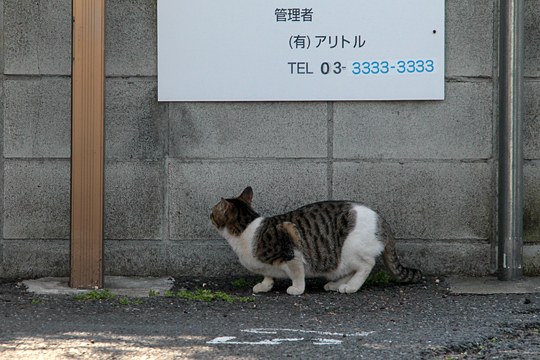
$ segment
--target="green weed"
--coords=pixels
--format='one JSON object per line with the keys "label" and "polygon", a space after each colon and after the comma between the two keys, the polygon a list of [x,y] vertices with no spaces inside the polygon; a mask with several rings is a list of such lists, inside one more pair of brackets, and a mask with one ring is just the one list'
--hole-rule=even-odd
{"label": "green weed", "polygon": [[73,299],[83,301],[94,300],[113,300],[117,298],[118,297],[109,291],[110,290],[105,289],[103,290],[94,290],[87,292],[75,295]]}
{"label": "green weed", "polygon": [[128,297],[125,296],[120,298],[119,297],[118,302],[122,305],[140,305],[142,304],[142,300],[139,298],[131,299]]}
{"label": "green weed", "polygon": [[379,271],[379,272],[371,274],[368,278],[365,283],[368,285],[384,285],[389,284],[395,282],[394,280],[387,272],[383,271]]}
{"label": "green weed", "polygon": [[151,289],[149,292],[149,297],[156,297],[160,295],[159,291],[158,291]]}
{"label": "green weed", "polygon": [[121,305],[130,305],[131,303],[130,299],[127,297],[120,297],[122,298],[118,298],[120,299],[118,300]]}
{"label": "green weed", "polygon": [[232,281],[231,280],[231,284],[234,288],[239,289],[245,289],[250,288],[253,286],[253,282],[248,280],[244,278],[240,278]]}
{"label": "green weed", "polygon": [[229,303],[233,303],[237,301],[242,302],[251,302],[255,300],[252,297],[234,296],[221,291],[214,291],[206,289],[199,289],[194,291],[182,290],[178,291],[175,295],[176,297],[190,300],[194,300],[208,302],[219,300],[224,301]]}
{"label": "green weed", "polygon": [[31,300],[31,304],[34,305],[38,305],[42,303],[42,300],[38,298],[35,298]]}
{"label": "green weed", "polygon": [[130,299],[129,297],[125,296],[120,297],[114,294],[110,290],[104,289],[99,290],[94,290],[87,292],[75,295],[74,298],[75,300],[84,301],[101,301],[105,300],[110,301],[117,300],[119,304],[124,305],[138,305],[142,304],[142,299]]}

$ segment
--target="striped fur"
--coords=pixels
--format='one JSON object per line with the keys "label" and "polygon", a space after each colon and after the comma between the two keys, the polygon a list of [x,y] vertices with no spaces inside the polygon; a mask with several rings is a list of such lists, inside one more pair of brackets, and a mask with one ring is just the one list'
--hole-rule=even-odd
{"label": "striped fur", "polygon": [[263,218],[251,207],[253,195],[252,189],[248,186],[238,198],[223,199],[212,208],[211,221],[237,254],[241,263],[251,271],[265,276],[264,280],[253,288],[255,292],[270,291],[274,278],[292,278],[293,285],[287,290],[289,294],[298,295],[304,292],[305,285],[304,278],[308,276],[323,276],[332,281],[325,285],[326,290],[347,293],[355,292],[361,287],[375,264],[375,258],[382,254],[383,260],[392,277],[401,282],[417,282],[423,278],[419,270],[403,267],[400,263],[395,250],[395,239],[388,224],[372,210],[357,203],[345,201],[327,201],[310,204],[284,214]]}

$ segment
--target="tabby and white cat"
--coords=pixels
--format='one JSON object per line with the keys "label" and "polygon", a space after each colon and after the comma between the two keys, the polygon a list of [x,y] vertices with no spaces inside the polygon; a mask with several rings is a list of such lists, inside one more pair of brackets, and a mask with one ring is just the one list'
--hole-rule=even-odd
{"label": "tabby and white cat", "polygon": [[395,239],[387,223],[374,211],[360,204],[347,201],[327,201],[310,204],[287,213],[266,218],[262,217],[251,207],[253,192],[251,187],[247,187],[238,198],[223,199],[212,208],[211,221],[239,257],[241,264],[251,271],[264,276],[263,281],[254,286],[253,291],[257,293],[271,291],[275,278],[290,278],[293,284],[286,291],[292,295],[301,295],[305,289],[305,277],[324,277],[331,281],[323,287],[328,291],[338,291],[342,293],[354,293],[362,286],[375,264],[377,257],[382,254],[383,260],[391,275],[400,282],[417,282],[423,278],[419,270],[403,267],[398,260],[395,249]]}

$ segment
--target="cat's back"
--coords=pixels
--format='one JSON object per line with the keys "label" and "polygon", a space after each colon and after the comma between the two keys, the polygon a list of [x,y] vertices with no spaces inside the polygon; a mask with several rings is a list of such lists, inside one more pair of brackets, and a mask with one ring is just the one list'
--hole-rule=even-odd
{"label": "cat's back", "polygon": [[280,224],[287,222],[291,223],[295,225],[304,241],[313,242],[326,243],[331,242],[339,245],[344,241],[346,237],[353,229],[357,221],[356,209],[359,205],[349,201],[335,201],[334,200],[311,203],[291,211],[263,219],[262,228],[274,228]]}
{"label": "cat's back", "polygon": [[280,215],[276,216],[280,218],[285,217],[290,218],[302,216],[308,216],[312,215],[315,216],[320,215],[329,217],[333,216],[337,216],[341,214],[346,213],[352,210],[356,203],[350,201],[332,200],[326,201],[321,201],[308,204],[300,207],[296,209]]}
{"label": "cat's back", "polygon": [[336,219],[340,219],[341,221],[350,220],[352,221],[358,217],[363,218],[372,218],[376,219],[378,215],[375,211],[362,204],[350,201],[336,200],[327,200],[308,204],[286,213],[274,216],[274,217],[277,222],[288,221],[295,223],[297,221],[302,222],[302,220],[317,223],[328,222],[332,223]]}

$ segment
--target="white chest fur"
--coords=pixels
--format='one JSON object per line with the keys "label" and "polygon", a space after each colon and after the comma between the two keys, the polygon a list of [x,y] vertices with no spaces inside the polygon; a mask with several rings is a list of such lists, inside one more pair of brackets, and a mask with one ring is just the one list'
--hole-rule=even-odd
{"label": "white chest fur", "polygon": [[246,229],[238,236],[231,234],[226,227],[220,230],[220,234],[226,239],[239,258],[244,258],[249,256],[253,257],[253,243],[255,234],[257,229],[264,218],[260,217],[250,223]]}
{"label": "white chest fur", "polygon": [[238,236],[233,235],[225,228],[220,230],[220,234],[226,239],[233,250],[237,255],[241,264],[250,271],[266,276],[277,277],[286,277],[286,274],[281,270],[268,264],[263,263],[255,258],[253,254],[254,248],[255,235],[261,223],[264,219],[263,217],[259,217],[250,223],[246,229]]}

